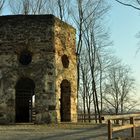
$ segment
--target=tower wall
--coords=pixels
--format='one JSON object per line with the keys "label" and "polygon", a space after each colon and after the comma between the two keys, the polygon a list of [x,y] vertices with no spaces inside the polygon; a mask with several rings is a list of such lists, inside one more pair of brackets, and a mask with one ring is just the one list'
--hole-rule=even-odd
{"label": "tower wall", "polygon": [[[76,106],[77,102],[76,95],[77,97],[76,86],[76,69],[75,42],[75,31],[72,27],[56,18],[52,15],[39,15],[35,16],[31,15],[26,16],[20,15],[15,16],[1,16],[0,19],[0,123],[16,123],[16,107],[19,105],[16,105],[16,88],[17,82],[21,79],[29,78],[34,82],[35,86],[34,92],[35,96],[35,105],[34,112],[32,116],[34,115],[33,122],[38,123],[60,122],[60,108],[59,99],[61,90],[60,86],[63,79],[67,79],[71,84],[71,93],[70,98],[71,104],[70,108],[71,112],[71,121],[76,121]],[[69,59],[69,68],[63,69],[61,57],[65,53]],[[31,57],[31,62],[25,62],[30,60]]]}

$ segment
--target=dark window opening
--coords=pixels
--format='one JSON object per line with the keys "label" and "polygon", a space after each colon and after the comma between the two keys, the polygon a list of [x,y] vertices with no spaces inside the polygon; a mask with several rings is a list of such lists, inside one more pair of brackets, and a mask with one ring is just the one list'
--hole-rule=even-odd
{"label": "dark window opening", "polygon": [[70,122],[71,120],[71,104],[70,100],[71,92],[71,86],[69,81],[67,80],[63,80],[61,84],[61,91],[60,106],[60,110],[61,122]]}
{"label": "dark window opening", "polygon": [[33,121],[34,117],[33,119],[35,112],[35,108],[34,103],[35,105],[35,98],[34,100],[35,95],[34,93],[35,85],[33,81],[31,79],[27,78],[22,78],[17,82],[16,87],[16,103],[15,101],[16,107],[16,122],[33,122],[34,120]]}
{"label": "dark window opening", "polygon": [[62,59],[62,63],[64,68],[68,68],[69,64],[69,59],[67,55],[63,55],[61,59]]}
{"label": "dark window opening", "polygon": [[31,63],[32,59],[32,57],[31,52],[27,51],[22,51],[19,57],[19,62],[23,65],[27,65]]}

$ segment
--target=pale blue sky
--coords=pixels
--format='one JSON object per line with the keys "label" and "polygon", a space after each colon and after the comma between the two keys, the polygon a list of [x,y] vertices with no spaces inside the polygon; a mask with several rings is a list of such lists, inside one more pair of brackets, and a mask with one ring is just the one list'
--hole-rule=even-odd
{"label": "pale blue sky", "polygon": [[140,39],[136,38],[136,34],[140,31],[140,11],[133,9],[129,7],[126,7],[116,2],[114,1],[116,0],[110,0],[111,5],[112,5],[109,15],[109,23],[111,35],[111,38],[114,42],[114,47],[116,51],[116,55],[120,58],[122,59],[123,63],[130,65],[132,69],[135,80],[136,78],[137,86],[137,94],[139,93],[140,96],[140,51],[136,56],[136,53],[137,51],[140,46],[140,43],[138,47],[138,43]]}

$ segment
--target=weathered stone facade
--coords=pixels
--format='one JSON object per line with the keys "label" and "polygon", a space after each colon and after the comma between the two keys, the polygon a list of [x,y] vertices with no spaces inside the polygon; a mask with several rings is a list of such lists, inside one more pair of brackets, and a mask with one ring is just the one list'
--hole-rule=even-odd
{"label": "weathered stone facade", "polygon": [[22,15],[16,15],[14,16],[1,16],[0,19],[0,123],[31,122],[40,123],[59,122],[63,121],[76,122],[77,120],[77,79],[76,73],[75,34],[75,29],[71,26],[63,22],[57,18],[52,15],[30,15],[26,16]]}

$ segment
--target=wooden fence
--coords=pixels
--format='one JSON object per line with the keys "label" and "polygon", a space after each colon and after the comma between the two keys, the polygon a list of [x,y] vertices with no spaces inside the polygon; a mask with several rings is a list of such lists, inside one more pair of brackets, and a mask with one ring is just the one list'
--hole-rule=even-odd
{"label": "wooden fence", "polygon": [[[135,127],[139,127],[140,125],[140,123],[138,124],[135,123],[135,118],[136,120],[139,116],[140,118],[140,114],[127,114],[123,115],[107,115],[102,117],[102,120],[104,120],[108,122],[108,140],[112,140],[112,133],[116,131],[119,131],[125,129],[131,128],[131,137],[135,138]],[[125,120],[129,120],[129,123],[125,124],[114,126],[112,125],[112,121],[113,121],[116,120],[123,120],[121,121]]]}
{"label": "wooden fence", "polygon": [[[86,121],[87,123],[89,121],[89,117],[88,114],[81,114],[83,113],[80,114],[79,112],[78,117],[78,121],[82,122]],[[95,114],[91,114],[90,117],[90,121],[96,120],[95,119]]]}

